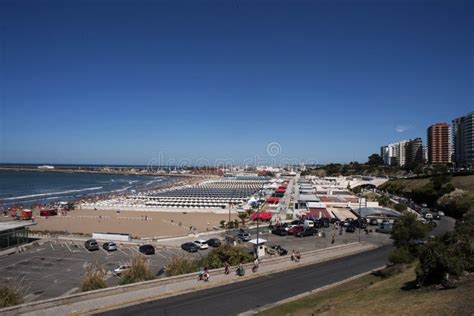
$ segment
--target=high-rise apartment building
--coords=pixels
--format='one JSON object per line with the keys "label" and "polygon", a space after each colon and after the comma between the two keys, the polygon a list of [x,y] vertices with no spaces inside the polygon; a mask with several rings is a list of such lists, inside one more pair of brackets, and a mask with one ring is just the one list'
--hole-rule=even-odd
{"label": "high-rise apartment building", "polygon": [[406,164],[420,163],[424,163],[423,156],[423,150],[422,139],[420,138],[415,138],[415,139],[408,141],[406,145]]}
{"label": "high-rise apartment building", "polygon": [[471,168],[474,167],[474,112],[471,112],[465,116],[452,120],[453,152],[453,160],[458,167],[467,167]]}
{"label": "high-rise apartment building", "polygon": [[450,151],[450,129],[448,124],[444,123],[438,123],[429,127],[427,132],[428,148],[428,159],[429,163],[436,164],[446,164],[451,162]]}

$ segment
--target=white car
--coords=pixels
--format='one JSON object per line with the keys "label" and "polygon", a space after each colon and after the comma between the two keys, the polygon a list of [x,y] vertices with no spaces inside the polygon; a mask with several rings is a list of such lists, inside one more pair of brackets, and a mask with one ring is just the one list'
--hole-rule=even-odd
{"label": "white car", "polygon": [[197,240],[193,242],[195,243],[193,244],[196,244],[201,250],[208,249],[209,246],[207,244],[205,240]]}
{"label": "white car", "polygon": [[115,269],[114,268],[114,273],[118,276],[125,271],[129,270],[130,268],[130,266],[126,265],[120,265],[120,266]]}
{"label": "white car", "polygon": [[433,219],[433,215],[430,213],[426,213],[425,215],[425,219]]}
{"label": "white car", "polygon": [[441,216],[445,216],[444,212],[442,211],[438,211],[438,215]]}

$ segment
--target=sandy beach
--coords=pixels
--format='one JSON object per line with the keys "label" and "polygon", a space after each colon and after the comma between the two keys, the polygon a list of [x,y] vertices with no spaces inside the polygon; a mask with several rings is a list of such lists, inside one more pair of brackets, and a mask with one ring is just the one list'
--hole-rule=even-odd
{"label": "sandy beach", "polygon": [[[133,237],[154,237],[181,236],[196,232],[200,232],[211,231],[219,228],[221,220],[228,221],[228,214],[204,213],[194,213],[190,212],[185,214],[173,212],[154,212],[102,210],[98,211],[90,210],[76,210],[68,212],[66,216],[51,216],[47,218],[41,217],[36,213],[35,218],[37,225],[32,227],[30,231],[48,231],[52,232],[63,231],[74,233],[91,234],[94,232],[100,232],[123,233],[129,234]],[[232,220],[238,219],[235,213],[230,216]]]}

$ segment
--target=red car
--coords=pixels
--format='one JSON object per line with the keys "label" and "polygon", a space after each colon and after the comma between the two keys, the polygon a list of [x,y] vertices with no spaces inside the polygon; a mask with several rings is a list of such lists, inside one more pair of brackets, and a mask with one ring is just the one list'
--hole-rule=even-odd
{"label": "red car", "polygon": [[294,226],[288,229],[288,234],[293,235],[294,235],[299,232],[303,230],[305,228],[302,226]]}

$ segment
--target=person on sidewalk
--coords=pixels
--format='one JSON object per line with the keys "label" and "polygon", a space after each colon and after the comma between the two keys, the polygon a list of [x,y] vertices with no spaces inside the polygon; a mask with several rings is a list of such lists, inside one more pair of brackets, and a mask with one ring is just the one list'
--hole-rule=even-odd
{"label": "person on sidewalk", "polygon": [[228,261],[225,261],[224,266],[224,272],[227,276],[230,272],[230,265]]}
{"label": "person on sidewalk", "polygon": [[296,262],[299,262],[301,259],[301,255],[299,250],[297,250],[295,254],[296,258]]}
{"label": "person on sidewalk", "polygon": [[243,276],[245,275],[245,271],[243,266],[243,262],[241,260],[236,271],[236,274],[239,276]]}
{"label": "person on sidewalk", "polygon": [[295,251],[293,248],[291,256],[291,261],[295,261]]}
{"label": "person on sidewalk", "polygon": [[259,265],[259,259],[257,258],[255,258],[253,267],[252,268],[252,272],[255,272],[253,273],[257,272]]}

